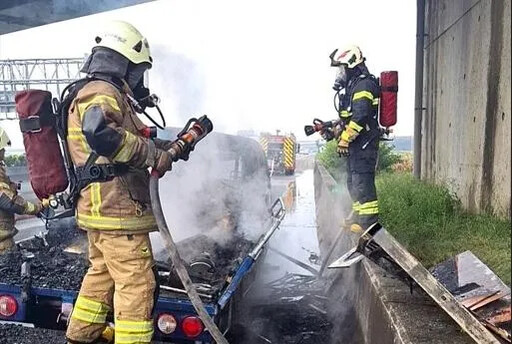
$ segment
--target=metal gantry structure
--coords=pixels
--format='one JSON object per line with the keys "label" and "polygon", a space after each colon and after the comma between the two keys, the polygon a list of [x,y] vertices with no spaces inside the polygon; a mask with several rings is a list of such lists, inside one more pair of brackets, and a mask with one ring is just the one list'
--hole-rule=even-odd
{"label": "metal gantry structure", "polygon": [[0,120],[14,120],[18,119],[15,109],[15,94],[19,91],[29,89],[42,89],[52,92],[54,97],[59,97],[62,90],[70,83],[80,78],[80,70],[85,60],[85,58],[62,58],[40,59],[24,59],[0,60]]}

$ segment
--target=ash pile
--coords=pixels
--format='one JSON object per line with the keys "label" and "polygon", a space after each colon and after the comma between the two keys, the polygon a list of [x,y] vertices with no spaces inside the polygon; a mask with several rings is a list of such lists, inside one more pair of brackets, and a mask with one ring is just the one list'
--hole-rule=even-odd
{"label": "ash pile", "polygon": [[33,287],[79,290],[83,277],[89,265],[85,254],[80,253],[85,251],[87,246],[86,233],[75,227],[74,222],[62,220],[58,226],[50,226],[47,233],[41,233],[30,239],[17,244],[17,250],[0,255],[0,275],[3,283],[19,285],[23,285],[27,278],[30,277],[30,282]]}
{"label": "ash pile", "polygon": [[64,332],[60,331],[36,328],[30,328],[12,324],[0,324],[0,344],[34,344],[38,343],[55,344],[62,344],[66,341]]}
{"label": "ash pile", "polygon": [[261,287],[257,297],[251,298],[249,311],[244,316],[244,323],[247,324],[240,333],[234,333],[233,343],[256,344],[308,344],[331,343],[331,339],[333,327],[328,315],[329,300],[325,293],[325,282],[315,276],[287,273],[284,276]]}
{"label": "ash pile", "polygon": [[[253,245],[252,241],[248,240],[235,232],[231,235],[229,239],[221,242],[207,235],[197,235],[181,241],[177,243],[178,249],[182,258],[186,264],[190,276],[194,284],[202,297],[206,299],[213,299],[218,296],[237,267],[250,250]],[[158,270],[160,287],[162,295],[170,294],[186,297],[182,283],[169,262],[156,260],[156,265]]]}

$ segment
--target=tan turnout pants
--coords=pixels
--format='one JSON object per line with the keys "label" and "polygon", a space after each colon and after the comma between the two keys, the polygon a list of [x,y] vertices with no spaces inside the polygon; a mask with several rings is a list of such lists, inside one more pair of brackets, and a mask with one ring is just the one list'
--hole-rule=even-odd
{"label": "tan turnout pants", "polygon": [[81,289],[73,310],[66,335],[70,343],[92,343],[100,337],[106,326],[106,318],[108,313],[113,310],[115,326],[115,344],[150,343],[153,333],[152,311],[154,302],[155,278],[152,268],[154,265],[149,234],[120,235],[102,232],[88,231],[90,267],[82,283]]}

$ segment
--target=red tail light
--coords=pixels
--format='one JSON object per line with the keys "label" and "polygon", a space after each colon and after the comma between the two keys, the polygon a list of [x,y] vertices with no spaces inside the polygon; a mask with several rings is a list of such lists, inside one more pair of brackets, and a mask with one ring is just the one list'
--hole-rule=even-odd
{"label": "red tail light", "polygon": [[204,330],[204,326],[201,320],[197,317],[193,316],[189,316],[189,317],[184,318],[181,324],[181,327],[183,332],[187,337],[192,338],[199,336],[203,331]]}
{"label": "red tail light", "polygon": [[16,300],[14,297],[7,295],[4,295],[0,296],[0,315],[6,317],[10,317],[14,315],[17,311],[18,309],[18,305]]}

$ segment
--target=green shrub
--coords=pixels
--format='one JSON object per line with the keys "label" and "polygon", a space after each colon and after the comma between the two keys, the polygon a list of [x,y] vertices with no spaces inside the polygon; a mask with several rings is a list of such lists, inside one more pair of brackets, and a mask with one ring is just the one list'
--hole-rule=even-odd
{"label": "green shrub", "polygon": [[340,157],[337,151],[337,140],[332,140],[327,142],[321,151],[317,155],[317,157],[320,162],[329,172],[337,181],[344,179],[343,177],[346,173],[346,158]]}
{"label": "green shrub", "polygon": [[381,141],[379,144],[379,151],[377,167],[377,171],[391,171],[393,166],[397,163],[401,161],[401,157],[400,154],[396,153],[394,149],[394,145]]}

